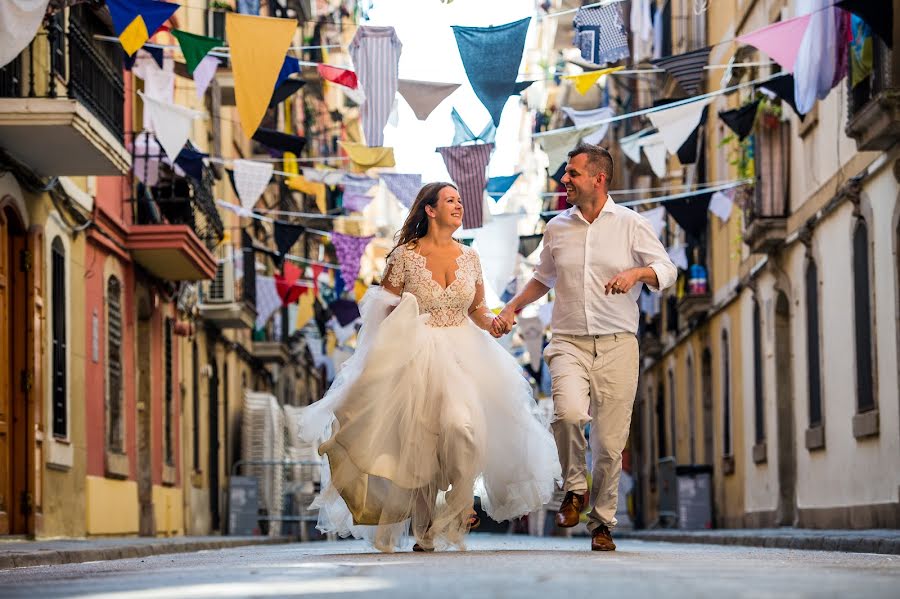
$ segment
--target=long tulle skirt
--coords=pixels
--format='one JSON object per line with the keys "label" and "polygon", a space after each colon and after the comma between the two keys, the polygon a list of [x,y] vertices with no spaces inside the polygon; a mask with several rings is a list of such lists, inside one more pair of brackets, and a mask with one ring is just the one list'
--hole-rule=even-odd
{"label": "long tulle skirt", "polygon": [[420,315],[415,295],[405,294],[401,298],[374,287],[362,301],[363,324],[356,353],[345,363],[325,398],[302,411],[298,433],[305,440],[325,439],[318,452],[326,457],[321,494],[313,505],[319,509],[318,529],[368,540],[381,551],[392,551],[403,546],[411,535],[425,547],[462,546],[475,493],[486,513],[496,521],[509,520],[540,509],[550,498],[561,473],[555,443],[546,423],[540,421],[530,386],[514,359],[486,333],[469,322],[457,327],[441,328],[427,326],[427,315]]}

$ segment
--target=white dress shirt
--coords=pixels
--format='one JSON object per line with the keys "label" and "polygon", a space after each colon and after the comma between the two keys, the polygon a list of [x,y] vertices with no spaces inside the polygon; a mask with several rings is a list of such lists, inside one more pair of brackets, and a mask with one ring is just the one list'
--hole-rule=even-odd
{"label": "white dress shirt", "polygon": [[677,270],[647,219],[630,209],[616,205],[609,196],[599,216],[589,224],[578,207],[572,207],[550,220],[545,230],[540,262],[534,273],[535,279],[556,291],[552,320],[553,333],[577,335],[601,335],[624,332],[637,333],[639,314],[638,303],[643,283],[639,282],[626,294],[605,294],[605,285],[618,273],[634,267],[650,267],[655,271],[659,284],[657,288],[648,285],[651,291],[658,291],[673,284],[677,276]]}

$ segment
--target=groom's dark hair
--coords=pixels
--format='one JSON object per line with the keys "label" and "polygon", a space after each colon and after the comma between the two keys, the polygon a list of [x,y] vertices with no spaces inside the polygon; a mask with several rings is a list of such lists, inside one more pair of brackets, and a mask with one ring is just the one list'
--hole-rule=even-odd
{"label": "groom's dark hair", "polygon": [[606,179],[608,183],[612,181],[613,171],[613,160],[609,152],[603,147],[596,145],[581,142],[572,150],[567,154],[570,159],[579,154],[585,154],[587,158],[588,164],[592,165],[598,172],[602,172],[606,175]]}

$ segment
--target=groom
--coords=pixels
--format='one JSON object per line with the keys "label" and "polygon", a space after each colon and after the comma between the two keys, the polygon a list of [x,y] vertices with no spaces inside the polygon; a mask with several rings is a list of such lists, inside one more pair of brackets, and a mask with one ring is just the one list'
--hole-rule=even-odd
{"label": "groom", "polygon": [[591,550],[608,551],[616,549],[610,531],[614,527],[623,450],[628,437],[637,384],[639,361],[637,334],[639,313],[637,305],[642,282],[655,292],[672,285],[678,273],[648,221],[632,210],[616,205],[608,193],[614,165],[608,150],[594,145],[580,144],[570,153],[563,180],[571,207],[550,220],[545,229],[540,262],[531,279],[497,316],[493,325],[499,332],[508,333],[515,321],[515,313],[555,288],[556,294],[552,317],[552,338],[543,355],[551,372],[554,409],[552,426],[562,467],[565,496],[555,521],[559,527],[574,527],[588,502],[585,426],[589,421],[593,461],[588,528],[592,535]]}

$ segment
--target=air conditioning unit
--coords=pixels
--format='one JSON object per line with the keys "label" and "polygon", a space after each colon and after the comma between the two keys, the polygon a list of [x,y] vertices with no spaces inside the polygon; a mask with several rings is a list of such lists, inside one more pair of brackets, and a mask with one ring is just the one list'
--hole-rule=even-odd
{"label": "air conditioning unit", "polygon": [[206,298],[207,303],[231,303],[235,301],[234,264],[233,259],[227,259],[219,262],[215,276],[208,284]]}

